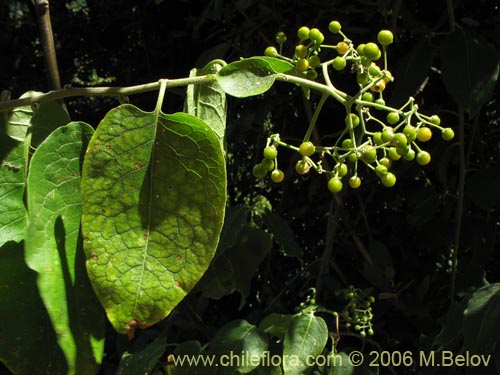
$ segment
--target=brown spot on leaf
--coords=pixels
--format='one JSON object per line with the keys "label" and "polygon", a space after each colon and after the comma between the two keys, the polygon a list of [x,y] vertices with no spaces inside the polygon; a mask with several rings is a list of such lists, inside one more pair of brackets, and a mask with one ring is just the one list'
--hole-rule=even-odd
{"label": "brown spot on leaf", "polygon": [[143,237],[144,240],[147,240],[148,239],[148,235],[146,234],[144,234]]}
{"label": "brown spot on leaf", "polygon": [[180,283],[178,280],[175,280],[174,283],[176,287],[180,287],[181,284]]}
{"label": "brown spot on leaf", "polygon": [[178,254],[176,257],[177,260],[182,260],[182,255]]}
{"label": "brown spot on leaf", "polygon": [[136,188],[136,186],[134,185],[132,185],[130,186],[131,190],[135,190]]}
{"label": "brown spot on leaf", "polygon": [[106,150],[110,150],[111,148],[111,146],[110,145],[106,145],[105,148]]}
{"label": "brown spot on leaf", "polygon": [[95,253],[93,253],[91,257],[92,260],[97,261],[98,259],[98,255]]}
{"label": "brown spot on leaf", "polygon": [[135,162],[134,165],[134,167],[138,169],[142,167],[142,164],[139,162]]}

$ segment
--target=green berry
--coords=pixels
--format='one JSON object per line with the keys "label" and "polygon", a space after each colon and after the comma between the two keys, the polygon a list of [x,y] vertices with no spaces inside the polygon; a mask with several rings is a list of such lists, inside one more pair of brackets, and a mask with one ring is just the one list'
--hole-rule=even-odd
{"label": "green berry", "polygon": [[413,161],[415,158],[416,154],[414,150],[413,149],[409,149],[405,155],[404,154],[403,158],[408,161]]}
{"label": "green berry", "polygon": [[379,162],[380,164],[385,166],[388,169],[390,169],[392,165],[392,160],[386,157],[385,157],[379,160]]}
{"label": "green berry", "polygon": [[347,155],[347,160],[353,163],[354,163],[358,160],[358,156],[356,152],[352,152]]}
{"label": "green berry", "polygon": [[382,138],[382,133],[380,132],[375,132],[373,136],[373,141],[376,145],[380,145],[384,143],[383,139]]}
{"label": "green berry", "polygon": [[258,179],[262,179],[266,176],[267,172],[266,168],[261,164],[256,164],[253,168],[253,173],[254,177]]}
{"label": "green berry", "polygon": [[404,127],[403,132],[407,138],[408,142],[411,142],[415,140],[417,136],[417,131],[415,127],[409,124]]}
{"label": "green berry", "polygon": [[266,56],[273,57],[278,55],[278,52],[276,48],[272,46],[270,46],[265,49],[264,54]]}
{"label": "green berry", "polygon": [[366,44],[363,43],[359,45],[358,46],[356,49],[356,50],[360,56],[364,56],[363,51]]}
{"label": "green berry", "polygon": [[352,127],[355,128],[359,125],[360,121],[360,118],[356,114],[352,113],[345,117],[345,123],[348,128],[350,125],[350,121],[352,121]]}
{"label": "green berry", "polygon": [[285,33],[280,31],[281,32],[277,32],[275,36],[275,39],[278,44],[284,44],[287,39],[286,35]]}
{"label": "green berry", "polygon": [[315,152],[315,147],[313,143],[309,141],[305,141],[307,142],[303,142],[299,147],[299,153],[303,156],[310,156],[314,154]]}
{"label": "green berry", "polygon": [[448,141],[452,140],[454,138],[455,134],[452,128],[445,128],[444,130],[443,128],[441,135],[443,140]]}
{"label": "green berry", "polygon": [[335,70],[339,71],[343,70],[346,66],[347,64],[345,59],[339,56],[338,56],[333,60],[332,64]]}
{"label": "green berry", "polygon": [[298,58],[304,58],[307,56],[308,50],[306,46],[302,44],[300,44],[295,47],[295,53]]}
{"label": "green berry", "polygon": [[362,99],[363,101],[372,102],[374,101],[374,97],[372,93],[368,92],[366,92],[362,95]]}
{"label": "green berry", "polygon": [[309,57],[309,64],[312,68],[316,68],[320,66],[321,65],[321,61],[319,57],[320,56],[314,55]]}
{"label": "green berry", "polygon": [[319,29],[315,28],[314,28],[310,30],[309,34],[309,38],[315,43],[319,45],[320,44],[324,41],[324,36]]}
{"label": "green berry", "polygon": [[381,105],[385,105],[385,100],[381,97],[375,100],[376,105],[377,104]]}
{"label": "green berry", "polygon": [[[370,79],[369,75],[365,72],[362,73],[358,72],[356,76],[356,80],[358,84],[362,86],[368,83],[369,79]],[[373,94],[372,95],[373,97]]]}
{"label": "green berry", "polygon": [[338,21],[334,20],[329,23],[329,31],[334,34],[338,33],[341,29],[341,25]]}
{"label": "green berry", "polygon": [[263,155],[265,159],[267,159],[274,160],[277,156],[278,152],[277,148],[273,145],[269,146],[267,146],[263,151]]}
{"label": "green berry", "polygon": [[424,166],[428,164],[431,160],[431,155],[426,151],[421,151],[417,153],[416,158],[418,164]]}
{"label": "green berry", "polygon": [[354,189],[356,189],[360,187],[361,183],[361,179],[357,176],[351,176],[349,179],[349,186]]}
{"label": "green berry", "polygon": [[341,182],[340,178],[336,177],[332,177],[328,182],[328,189],[333,193],[337,193],[341,191],[343,186],[342,182]]}
{"label": "green berry", "polygon": [[397,147],[400,146],[406,146],[408,142],[406,135],[403,133],[396,133],[393,138],[392,140],[392,144]]}
{"label": "green berry", "polygon": [[387,174],[388,172],[388,168],[384,165],[380,164],[375,167],[375,174],[376,172],[377,176],[382,177],[382,176]]}
{"label": "green berry", "polygon": [[300,41],[303,41],[309,39],[310,30],[307,26],[303,26],[298,29],[297,35]]}
{"label": "green berry", "polygon": [[399,160],[401,157],[402,156],[398,153],[396,148],[395,147],[391,147],[388,152],[388,154],[389,158],[395,161]]}
{"label": "green berry", "polygon": [[353,143],[351,139],[347,138],[342,141],[342,148],[347,149],[349,149],[353,147]]}
{"label": "green berry", "polygon": [[361,159],[367,163],[371,163],[375,161],[377,156],[376,149],[372,147],[369,146],[365,148],[361,156]]}
{"label": "green berry", "polygon": [[383,131],[382,132],[382,138],[383,142],[391,142],[394,137],[394,131],[392,127],[385,127]]}
{"label": "green berry", "polygon": [[300,175],[303,175],[308,173],[310,169],[310,165],[304,160],[300,160],[296,163],[295,168],[296,172]]}
{"label": "green berry", "polygon": [[305,72],[309,67],[309,63],[307,59],[303,58],[302,58],[298,60],[296,64],[296,67],[299,72]]}
{"label": "green berry", "polygon": [[374,331],[371,327],[369,330],[368,328],[368,334],[369,336],[373,336],[374,335]]}
{"label": "green berry", "polygon": [[391,31],[387,30],[381,30],[378,34],[377,39],[379,43],[383,46],[386,46],[392,43],[394,38],[393,34]]}
{"label": "green berry", "polygon": [[393,125],[399,122],[400,118],[399,113],[397,112],[389,112],[386,118],[388,123],[392,125]]}
{"label": "green berry", "polygon": [[393,173],[389,172],[385,173],[387,174],[381,176],[381,180],[382,184],[386,187],[392,187],[395,185],[396,181],[396,177]]}
{"label": "green berry", "polygon": [[430,122],[435,125],[440,125],[441,121],[440,117],[437,115],[432,115],[429,119]]}
{"label": "green berry", "polygon": [[432,136],[432,131],[430,128],[426,127],[422,127],[418,129],[417,134],[417,139],[422,142],[426,142],[430,140]]}
{"label": "green berry", "polygon": [[348,168],[346,164],[342,163],[338,164],[337,164],[335,168],[338,174],[338,176],[343,177],[348,174]]}
{"label": "green berry", "polygon": [[274,168],[275,164],[273,160],[269,159],[263,159],[260,164],[267,170],[265,171],[272,171]]}
{"label": "green berry", "polygon": [[379,47],[374,43],[372,42],[368,42],[363,48],[363,55],[368,58],[373,60],[374,59],[379,56],[380,51]]}
{"label": "green berry", "polygon": [[284,172],[278,169],[275,169],[271,174],[271,178],[273,182],[277,183],[281,183],[284,179]]}
{"label": "green berry", "polygon": [[310,80],[316,80],[318,76],[318,73],[314,70],[308,70],[306,73],[306,78]]}

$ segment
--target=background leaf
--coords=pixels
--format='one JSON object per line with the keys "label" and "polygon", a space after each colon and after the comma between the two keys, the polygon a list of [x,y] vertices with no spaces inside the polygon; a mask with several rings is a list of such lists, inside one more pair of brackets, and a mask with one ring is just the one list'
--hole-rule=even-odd
{"label": "background leaf", "polygon": [[36,281],[37,275],[27,267],[24,261],[23,245],[11,242],[4,245],[0,250],[0,298],[3,302],[0,311],[0,360],[16,375],[67,375],[67,365],[63,353],[58,345],[56,336],[49,317],[38,292]]}
{"label": "background leaf", "polygon": [[[284,374],[289,375],[298,375],[307,371],[309,367],[306,362],[308,356],[316,357],[321,354],[326,344],[328,337],[328,328],[325,322],[321,317],[317,317],[310,313],[296,315],[291,322],[283,342],[283,354],[284,358],[288,358],[288,362],[283,363]],[[297,358],[298,362],[291,360],[293,358]]]}
{"label": "background leaf", "polygon": [[[260,358],[268,348],[268,341],[267,336],[256,327],[245,320],[234,320],[220,329],[210,343],[209,350],[217,356],[234,354],[248,356],[248,358]],[[245,361],[242,361],[230,367],[236,370],[240,373],[248,373],[257,367]]]}
{"label": "background leaf", "polygon": [[500,68],[500,57],[495,46],[470,31],[462,29],[458,30],[446,36],[441,43],[441,54],[443,81],[451,97],[459,104],[464,106],[466,110],[470,115],[474,115],[489,99],[492,95],[497,81]]}
{"label": "background leaf", "polygon": [[273,235],[276,242],[282,246],[284,253],[288,256],[293,256],[297,258],[301,259],[303,255],[303,251],[296,242],[294,234],[287,221],[271,211],[268,211],[264,214],[263,219],[265,224],[269,229]]}
{"label": "background leaf", "polygon": [[500,332],[498,328],[500,324],[500,283],[485,286],[476,290],[468,301],[467,306],[464,312],[463,326],[464,340],[464,349],[470,351],[475,354],[491,354],[496,343],[500,341]]}
{"label": "background leaf", "polygon": [[19,242],[24,238],[26,223],[26,213],[23,199],[25,183],[25,173],[24,158],[23,151],[25,146],[21,143],[16,141],[4,134],[0,132],[0,142],[2,146],[0,150],[0,197],[1,201],[0,210],[0,247],[7,242],[12,241]]}
{"label": "background leaf", "polygon": [[252,57],[231,63],[225,66],[218,72],[217,79],[222,89],[228,94],[233,96],[242,98],[261,94],[267,91],[273,85],[275,78],[275,74],[290,71],[293,67],[293,65],[285,61],[270,57]]}
{"label": "background leaf", "polygon": [[82,182],[83,206],[82,226],[88,271],[95,290],[112,324],[118,332],[131,334],[138,327],[147,327],[165,318],[193,287],[205,271],[214,254],[222,226],[226,201],[226,186],[225,163],[220,142],[209,126],[193,116],[181,113],[168,115],[144,112],[131,105],[123,105],[110,111],[101,122],[90,143],[84,163]]}
{"label": "background leaf", "polygon": [[28,225],[25,245],[26,251],[26,260],[29,267],[38,273],[38,288],[58,336],[58,342],[65,354],[68,364],[68,374],[83,373],[96,373],[103,354],[104,346],[104,325],[103,314],[90,285],[85,270],[81,247],[80,226],[81,210],[80,177],[81,165],[88,141],[94,130],[86,123],[74,122],[55,130],[38,148],[33,155],[27,180]]}
{"label": "background leaf", "polygon": [[154,368],[166,349],[167,341],[165,337],[159,337],[148,345],[141,351],[134,353],[124,353],[120,362],[116,375],[136,375],[149,374]]}
{"label": "background leaf", "polygon": [[56,129],[61,126],[65,125],[71,121],[68,114],[59,102],[47,102],[38,104],[35,107],[29,130],[28,130],[31,134],[31,146],[36,147],[52,133]]}
{"label": "background leaf", "polygon": [[[217,81],[208,84],[200,85],[188,85],[187,89],[187,93],[184,105],[184,112],[188,113],[200,119],[209,125],[219,138],[221,143],[225,145],[226,114],[227,110],[226,97],[224,92]],[[209,74],[216,74],[223,66],[218,63],[210,63],[202,69],[192,69],[190,73],[190,77],[194,77]]]}
{"label": "background leaf", "polygon": [[[23,141],[25,138],[33,116],[33,109],[31,105],[13,108],[8,115],[8,120],[6,124],[6,134],[12,138],[18,141]],[[33,91],[28,91],[20,96],[20,98],[24,98],[29,97],[36,95],[42,94],[44,93]]]}

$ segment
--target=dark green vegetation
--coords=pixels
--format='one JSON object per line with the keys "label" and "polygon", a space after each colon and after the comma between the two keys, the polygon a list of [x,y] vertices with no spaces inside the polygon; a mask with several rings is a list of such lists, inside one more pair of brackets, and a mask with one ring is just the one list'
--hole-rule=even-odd
{"label": "dark green vegetation", "polygon": [[[159,89],[119,99],[131,102],[120,106],[117,97],[74,97],[65,99],[69,115],[54,102],[2,112],[0,188],[0,358],[5,365],[0,374],[35,374],[242,374],[353,374],[347,355],[356,350],[365,352],[366,365],[355,369],[355,374],[497,374],[500,370],[500,287],[499,266],[500,152],[498,87],[500,24],[500,6],[491,1],[334,1],[330,2],[174,1],[89,1],[51,1],[51,17],[62,85],[79,87],[139,85],[169,79],[210,75],[203,85],[167,87],[165,98]],[[34,7],[30,1],[0,2],[0,89],[10,91],[13,99],[31,90],[47,93],[46,72]],[[167,363],[170,354],[226,354],[232,352],[260,356],[264,351],[297,359],[278,367],[241,363],[232,367],[176,367]],[[438,361],[442,353],[492,355],[488,366],[421,367],[419,354],[434,352]],[[304,356],[337,353],[343,360],[343,367],[310,367]],[[401,355],[380,356],[370,369],[371,351],[396,353]],[[229,62],[264,54],[268,56],[225,65],[215,58]],[[324,84],[324,62],[334,88]]]}

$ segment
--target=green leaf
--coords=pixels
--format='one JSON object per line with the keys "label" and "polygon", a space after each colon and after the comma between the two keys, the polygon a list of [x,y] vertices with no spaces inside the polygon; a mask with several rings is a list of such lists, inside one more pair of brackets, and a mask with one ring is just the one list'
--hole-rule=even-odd
{"label": "green leaf", "polygon": [[463,326],[464,340],[464,349],[476,354],[490,354],[493,350],[496,343],[500,341],[500,332],[498,328],[500,325],[500,283],[485,286],[475,291],[469,300],[466,308],[464,312]]}
{"label": "green leaf", "polygon": [[259,325],[259,329],[260,329],[264,332],[276,337],[283,339],[288,329],[291,322],[295,315],[285,314],[271,313],[264,318]]}
{"label": "green leaf", "polygon": [[303,255],[303,251],[297,243],[294,234],[287,221],[282,218],[278,215],[270,211],[269,211],[264,214],[263,219],[265,224],[269,229],[273,235],[275,240],[281,245],[284,251],[287,256],[292,256],[301,259]]}
{"label": "green leaf", "polygon": [[[11,110],[8,117],[9,117],[6,126],[6,134],[12,138],[19,141],[24,141],[33,116],[33,109],[31,105],[26,106],[18,107]],[[42,94],[44,93],[33,91],[29,91],[20,96],[20,99]]]}
{"label": "green leaf", "polygon": [[118,332],[132,334],[136,328],[150,326],[165,318],[193,287],[206,270],[213,257],[222,227],[226,200],[226,182],[225,163],[220,142],[209,126],[191,115],[180,113],[169,115],[144,112],[131,105],[122,105],[110,111],[101,122],[90,143],[84,161],[82,181],[83,214],[82,222],[87,268],[91,281],[111,323]]}
{"label": "green leaf", "polygon": [[497,81],[500,68],[500,57],[495,46],[483,39],[478,35],[468,30],[460,29],[445,37],[441,43],[442,77],[445,85],[449,94],[458,104],[463,105],[468,113],[472,116],[491,98]]}
{"label": "green leaf", "polygon": [[350,375],[354,374],[355,368],[352,364],[348,354],[344,352],[337,353],[333,353],[327,358],[330,362],[324,375]]}
{"label": "green leaf", "polygon": [[68,124],[71,120],[61,104],[57,102],[47,102],[38,104],[34,107],[34,111],[29,130],[28,130],[31,134],[31,146],[36,147],[52,133],[56,129],[61,126]]}
{"label": "green leaf", "polygon": [[201,280],[197,289],[201,289],[205,297],[218,299],[237,290],[241,294],[240,307],[241,309],[246,302],[246,298],[250,292],[251,282],[256,273],[261,262],[272,247],[272,242],[270,236],[262,230],[247,226],[240,231],[238,238],[238,242],[231,248],[226,250],[223,254],[219,255],[211,265]]}
{"label": "green leaf", "polygon": [[[219,138],[222,144],[225,144],[225,138],[226,116],[227,109],[225,93],[216,80],[211,83],[202,85],[188,85],[186,99],[184,105],[184,112],[188,113],[200,119],[209,125]],[[190,77],[195,77],[210,74],[216,74],[222,68],[222,64],[213,61],[202,69],[192,69],[190,73]]]}
{"label": "green leaf", "polygon": [[58,336],[58,342],[66,356],[68,364],[68,374],[83,373],[95,373],[102,358],[104,346],[104,323],[103,314],[86,275],[84,259],[82,255],[80,231],[81,207],[80,180],[81,165],[88,141],[94,130],[85,123],[73,122],[54,131],[38,148],[32,156],[27,182],[28,225],[25,243],[27,265],[38,273],[38,288]]}
{"label": "green leaf", "polygon": [[261,94],[267,91],[273,84],[277,74],[287,72],[293,69],[293,65],[285,61],[271,57],[252,57],[231,63],[223,67],[217,74],[217,80],[224,91],[228,94],[237,97],[247,97]]}
{"label": "green leaf", "polygon": [[149,374],[157,364],[166,349],[167,341],[165,337],[160,337],[147,345],[147,347],[140,351],[135,353],[131,353],[125,352],[122,356],[116,375],[136,375]]}
{"label": "green leaf", "polygon": [[394,72],[395,80],[391,87],[391,92],[389,104],[394,107],[400,107],[407,101],[408,97],[416,95],[427,77],[434,59],[433,48],[428,40],[425,40],[417,46],[401,59]]}
{"label": "green leaf", "polygon": [[0,359],[15,375],[67,375],[67,367],[64,355],[57,343],[56,336],[47,312],[39,295],[36,283],[36,273],[29,269],[24,262],[23,245],[11,242],[4,245],[0,250],[0,299],[2,303],[0,310]]}
{"label": "green leaf", "polygon": [[241,231],[247,221],[249,210],[246,206],[241,205],[239,206],[230,206],[226,209],[224,221],[216,256],[223,253],[227,249],[232,247],[236,244]]}
{"label": "green leaf", "polygon": [[23,144],[15,141],[6,135],[0,132],[0,142],[2,146],[0,150],[0,198],[2,203],[0,206],[0,246],[10,241],[20,242],[24,237],[26,224],[26,213],[23,199],[25,183],[25,175],[24,156],[23,152],[24,148]]}
{"label": "green leaf", "polygon": [[232,366],[227,366],[241,373],[248,373],[259,366],[257,359],[260,359],[268,348],[268,337],[256,327],[245,320],[234,320],[222,327],[217,333],[209,345],[210,351],[220,358],[223,355],[229,355],[232,353],[250,359],[246,360],[234,361]]}
{"label": "green leaf", "polygon": [[453,302],[450,306],[447,313],[442,330],[436,335],[433,344],[438,350],[452,348],[455,341],[461,337],[462,329],[462,323],[464,314],[464,310],[466,306],[467,300],[465,299],[459,303]]}
{"label": "green leaf", "polygon": [[328,337],[328,328],[325,322],[321,317],[317,317],[310,313],[296,315],[291,322],[283,342],[283,355],[284,359],[283,368],[285,375],[299,375],[307,371],[309,367],[306,361],[309,358],[316,357],[321,354],[326,344]]}

